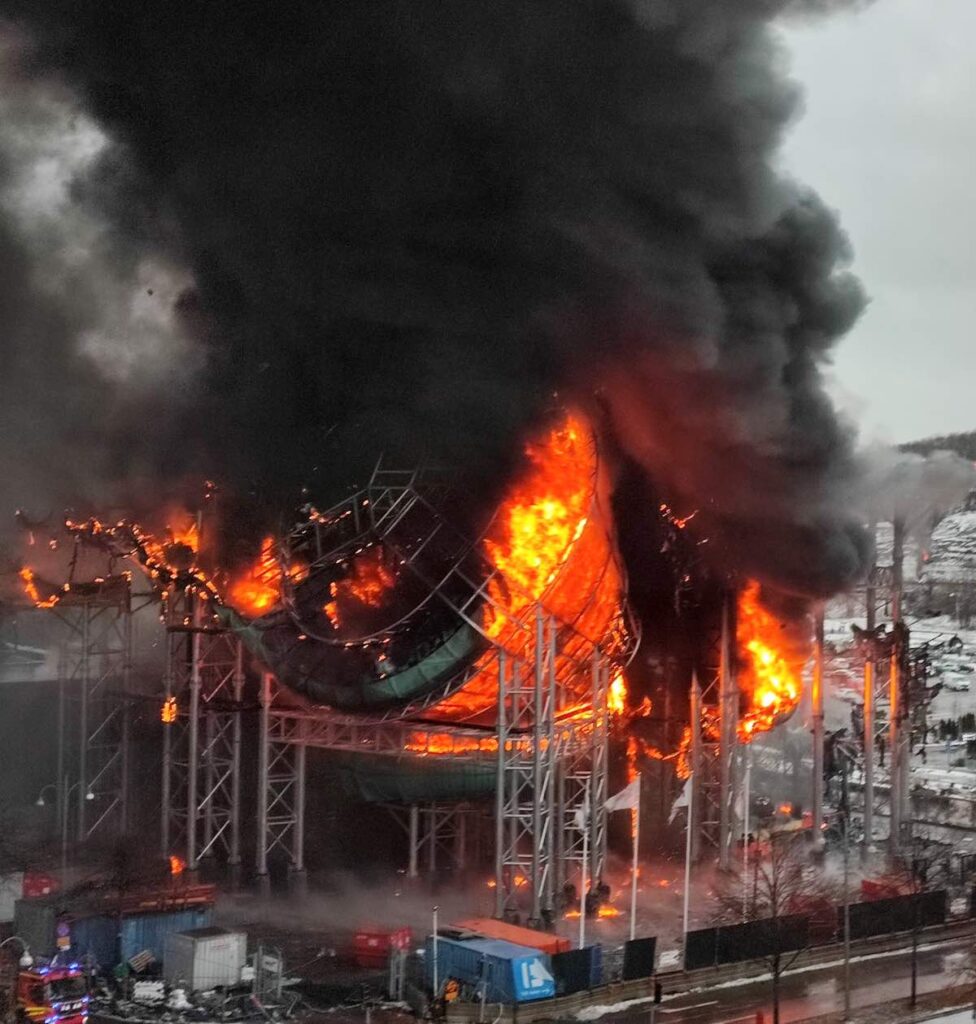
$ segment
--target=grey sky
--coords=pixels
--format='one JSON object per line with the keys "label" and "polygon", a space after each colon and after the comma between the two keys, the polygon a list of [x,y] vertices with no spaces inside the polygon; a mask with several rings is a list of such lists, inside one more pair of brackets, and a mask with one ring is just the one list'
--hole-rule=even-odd
{"label": "grey sky", "polygon": [[873,300],[861,322],[837,350],[836,387],[840,404],[853,410],[865,436],[901,441],[938,433],[976,429],[976,353],[973,342],[976,313],[976,109],[976,4],[971,0],[877,0],[869,9],[787,31],[794,75],[806,88],[806,112],[786,142],[785,164],[839,210],[856,251],[856,266]]}

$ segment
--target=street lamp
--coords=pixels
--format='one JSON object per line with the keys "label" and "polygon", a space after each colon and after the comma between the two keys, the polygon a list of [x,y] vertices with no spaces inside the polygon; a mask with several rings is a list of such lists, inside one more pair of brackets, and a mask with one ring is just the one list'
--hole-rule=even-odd
{"label": "street lamp", "polygon": [[[68,810],[70,802],[71,794],[81,786],[81,780],[68,786],[68,779],[66,775],[61,782],[60,787],[55,783],[48,784],[42,788],[36,801],[36,806],[45,806],[44,793],[49,789],[53,789],[58,795],[61,808],[61,867],[62,885],[64,884],[67,866],[68,832]],[[94,801],[95,795],[89,788],[85,793],[84,797],[85,801]]]}
{"label": "street lamp", "polygon": [[32,967],[34,963],[33,957],[30,953],[28,945],[24,939],[17,935],[13,935],[0,942],[0,949],[11,942],[19,942],[22,948],[22,952],[18,964],[23,969],[28,969]]}

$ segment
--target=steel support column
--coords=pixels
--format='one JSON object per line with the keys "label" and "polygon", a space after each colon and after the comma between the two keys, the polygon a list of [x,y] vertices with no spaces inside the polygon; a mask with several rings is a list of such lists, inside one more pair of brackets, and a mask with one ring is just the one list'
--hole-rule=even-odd
{"label": "steel support column", "polygon": [[241,642],[212,615],[209,604],[189,591],[170,591],[166,604],[167,651],[163,703],[162,853],[182,856],[189,871],[198,870],[202,860],[222,854],[233,876],[240,871],[241,719],[244,684],[244,657]]}
{"label": "steel support column", "polygon": [[735,634],[734,595],[730,591],[723,600],[719,681],[719,710],[720,714],[719,737],[719,868],[728,872],[732,866],[731,855],[733,831],[732,781],[732,765],[735,752],[738,715],[738,694],[735,678]]}
{"label": "steel support column", "polygon": [[[71,599],[60,602],[51,613],[66,627],[59,658],[58,769],[63,779],[70,746],[74,744],[77,768],[76,841],[82,842],[94,835],[121,835],[128,828],[129,742],[128,704],[131,694],[132,603],[129,576],[115,576],[102,581],[77,585]],[[67,701],[77,701],[77,732],[72,740],[67,711]],[[65,813],[59,796],[59,812]]]}
{"label": "steel support column", "polygon": [[[873,647],[869,645],[865,650],[863,670],[863,811],[864,833],[862,856],[866,856],[873,848],[875,798],[874,780],[877,744],[876,707],[877,685]],[[867,633],[873,634],[876,627],[877,593],[874,583],[875,567],[871,568],[865,590],[865,627]]]}
{"label": "steel support column", "polygon": [[894,635],[889,662],[889,683],[890,811],[890,846],[893,853],[899,853],[905,841],[905,831],[910,741],[910,723],[907,706],[907,690],[903,672],[907,643],[902,615],[903,566],[905,522],[897,516],[893,522],[891,599],[891,613]]}
{"label": "steel support column", "polygon": [[823,832],[822,827],[824,819],[823,801],[824,793],[824,701],[823,688],[824,666],[824,613],[823,604],[817,607],[815,618],[815,632],[814,663],[811,695],[812,717],[813,763],[812,794],[812,824],[814,843],[819,850],[823,845]]}

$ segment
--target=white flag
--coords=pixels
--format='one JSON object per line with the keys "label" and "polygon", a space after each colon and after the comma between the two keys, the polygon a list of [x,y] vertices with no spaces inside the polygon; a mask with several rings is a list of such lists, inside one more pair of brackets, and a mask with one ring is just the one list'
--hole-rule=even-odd
{"label": "white flag", "polygon": [[672,823],[677,814],[679,809],[689,807],[691,795],[692,778],[690,775],[685,784],[682,791],[675,800],[672,806],[668,821],[668,825]]}
{"label": "white flag", "polygon": [[622,790],[607,800],[605,804],[605,811],[610,812],[628,809],[635,809],[639,806],[640,792],[640,777],[638,776]]}

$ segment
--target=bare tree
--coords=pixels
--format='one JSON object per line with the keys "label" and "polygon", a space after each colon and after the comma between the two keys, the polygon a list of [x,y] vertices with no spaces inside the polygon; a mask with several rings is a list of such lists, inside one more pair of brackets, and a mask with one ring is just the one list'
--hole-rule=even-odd
{"label": "bare tree", "polygon": [[740,922],[743,917],[743,886],[751,889],[747,902],[747,919],[764,925],[763,945],[767,951],[764,957],[771,975],[773,1024],[779,1024],[781,978],[792,966],[808,942],[804,932],[802,941],[797,941],[800,935],[798,917],[807,915],[808,908],[815,903],[829,901],[833,892],[809,857],[809,846],[806,836],[798,832],[772,833],[768,842],[756,846],[749,878],[739,877],[719,890],[717,900],[724,920]]}
{"label": "bare tree", "polygon": [[925,923],[923,909],[926,894],[936,892],[946,884],[948,869],[946,849],[922,836],[914,836],[905,846],[900,859],[896,861],[891,875],[893,883],[910,901],[911,967],[910,1006],[914,1008],[917,1002],[918,950],[921,930]]}

